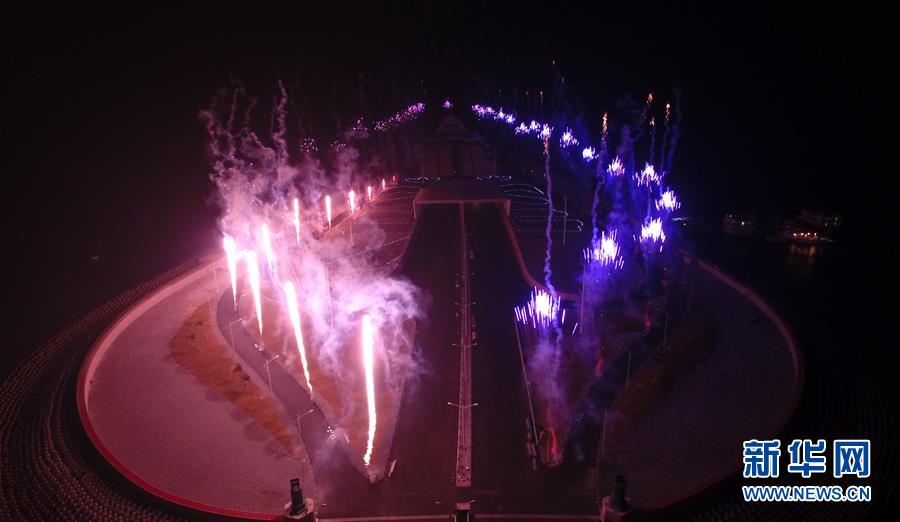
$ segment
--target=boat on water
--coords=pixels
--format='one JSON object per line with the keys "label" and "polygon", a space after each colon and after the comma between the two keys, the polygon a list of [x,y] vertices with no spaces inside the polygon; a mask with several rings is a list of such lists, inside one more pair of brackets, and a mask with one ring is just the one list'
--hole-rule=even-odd
{"label": "boat on water", "polygon": [[767,237],[770,241],[783,242],[800,245],[813,245],[832,242],[836,241],[836,235],[842,226],[844,218],[839,214],[834,214],[814,212],[803,210],[797,217],[777,221],[775,232]]}
{"label": "boat on water", "polygon": [[756,231],[756,226],[757,218],[752,215],[744,215],[731,213],[726,215],[722,221],[722,231],[730,236],[745,237],[753,236]]}

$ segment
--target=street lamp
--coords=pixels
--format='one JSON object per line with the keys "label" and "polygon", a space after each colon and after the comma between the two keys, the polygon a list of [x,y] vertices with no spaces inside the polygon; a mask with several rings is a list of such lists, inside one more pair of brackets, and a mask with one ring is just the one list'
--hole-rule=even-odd
{"label": "street lamp", "polygon": [[238,322],[242,320],[239,316],[238,318],[228,323],[230,340],[231,341],[231,345],[234,351],[237,352],[237,347],[234,340],[233,331],[233,325]]}
{"label": "street lamp", "polygon": [[296,421],[298,429],[298,437],[300,437],[301,445],[302,443],[302,436],[300,420],[304,417],[314,412],[314,409],[310,408],[308,411],[302,414],[298,414],[296,418]]}
{"label": "street lamp", "polygon": [[475,406],[476,406],[480,403],[477,402],[461,405],[460,404],[448,401],[447,404],[458,408],[463,409]]}
{"label": "street lamp", "polygon": [[265,360],[265,366],[267,374],[268,382],[268,386],[270,395],[272,394],[271,373],[270,374],[269,364],[280,356],[280,354],[276,354],[276,355],[269,359]]}

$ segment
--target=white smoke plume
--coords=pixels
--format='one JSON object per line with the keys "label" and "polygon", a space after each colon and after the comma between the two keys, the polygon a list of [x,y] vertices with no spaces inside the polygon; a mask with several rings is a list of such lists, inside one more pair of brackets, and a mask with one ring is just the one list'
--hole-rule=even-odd
{"label": "white smoke plume", "polygon": [[[357,131],[347,131],[340,141],[341,146],[330,149],[332,167],[326,168],[317,156],[308,150],[290,150],[288,143],[299,142],[289,139],[286,114],[289,102],[285,87],[279,83],[269,122],[269,136],[261,137],[253,128],[255,100],[247,95],[241,82],[220,90],[199,116],[208,131],[211,177],[217,188],[221,214],[219,225],[223,236],[232,237],[238,251],[256,250],[260,257],[265,298],[279,303],[279,324],[264,327],[292,333],[282,286],[289,280],[296,289],[310,364],[327,373],[340,385],[345,406],[359,406],[349,399],[362,384],[352,378],[360,368],[343,368],[349,358],[341,352],[357,345],[362,314],[370,314],[375,331],[385,340],[378,345],[384,368],[401,367],[414,373],[418,366],[413,349],[400,352],[389,339],[406,337],[403,329],[410,320],[423,318],[422,293],[404,277],[387,274],[376,265],[373,254],[385,241],[386,233],[363,212],[353,215],[353,244],[345,234],[329,233],[324,211],[324,196],[330,195],[334,203],[335,225],[348,218],[347,193],[361,186],[377,184],[368,175],[367,166],[358,164],[359,152],[349,143],[367,137]],[[267,224],[275,260],[271,269],[266,265],[260,230]],[[300,365],[292,334],[284,336],[291,348],[274,347],[288,355],[287,365]],[[297,234],[293,199],[299,200],[300,228]],[[386,382],[395,382],[388,374]]]}

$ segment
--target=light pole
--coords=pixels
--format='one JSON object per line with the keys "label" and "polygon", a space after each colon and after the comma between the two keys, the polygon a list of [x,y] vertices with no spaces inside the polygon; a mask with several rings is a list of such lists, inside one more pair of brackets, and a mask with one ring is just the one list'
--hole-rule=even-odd
{"label": "light pole", "polygon": [[607,425],[607,416],[608,408],[604,408],[602,425],[601,446],[601,456],[605,454],[606,431]]}
{"label": "light pole", "polygon": [[300,439],[301,445],[302,443],[302,433],[300,421],[302,418],[314,412],[314,409],[310,408],[308,411],[302,414],[298,414],[296,418],[296,422],[298,430],[298,436]]}
{"label": "light pole", "polygon": [[329,266],[326,262],[325,267],[325,276],[328,289],[329,326],[333,328],[333,321],[334,317],[333,308],[333,298],[332,289],[329,270]]}
{"label": "light pole", "polygon": [[583,333],[584,315],[585,298],[586,282],[585,284],[586,274],[587,262],[583,262],[582,288],[581,294],[580,313],[580,318],[579,322],[581,326],[580,333]]}
{"label": "light pole", "polygon": [[269,393],[272,394],[271,374],[270,371],[269,364],[273,361],[280,357],[280,354],[276,354],[276,355],[269,359],[265,360],[265,366],[267,374]]}
{"label": "light pole", "polygon": [[237,352],[237,348],[235,344],[233,333],[233,324],[237,322],[241,321],[241,317],[236,319],[228,323],[229,327],[229,332],[232,349],[236,352]]}
{"label": "light pole", "polygon": [[464,409],[476,406],[480,403],[476,402],[461,405],[457,403],[449,401],[447,401],[447,404],[456,407],[460,409]]}
{"label": "light pole", "polygon": [[627,363],[625,381],[625,386],[627,387],[629,383],[630,377],[630,370],[632,354],[632,350],[629,348],[627,352]]}
{"label": "light pole", "polygon": [[664,327],[663,344],[662,346],[664,350],[666,346],[669,320],[669,314],[667,310],[666,314]]}

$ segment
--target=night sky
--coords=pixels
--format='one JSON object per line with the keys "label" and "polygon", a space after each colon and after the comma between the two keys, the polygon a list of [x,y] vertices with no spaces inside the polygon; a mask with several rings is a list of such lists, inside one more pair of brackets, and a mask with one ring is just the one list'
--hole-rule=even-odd
{"label": "night sky", "polygon": [[550,89],[556,69],[576,91],[589,124],[598,129],[600,115],[626,96],[641,100],[651,91],[664,100],[678,87],[683,93],[683,134],[670,180],[694,214],[714,221],[730,210],[789,215],[803,208],[842,211],[853,221],[843,178],[857,165],[859,149],[849,144],[858,134],[872,132],[859,124],[858,113],[877,109],[878,101],[858,98],[859,78],[850,72],[861,51],[852,13],[815,3],[790,7],[707,7],[695,3],[659,8],[643,4],[582,10],[565,2],[524,9],[520,3],[486,10],[450,4],[355,11],[343,2],[333,13],[254,7],[226,11],[221,5],[208,13],[127,5],[118,12],[88,8],[73,13],[41,12],[7,19],[6,43],[6,142],[12,145],[5,173],[6,252],[3,272],[13,291],[7,296],[8,348],[0,363],[0,376],[57,329],[117,293],[216,242],[204,133],[196,115],[232,74],[264,102],[273,94],[278,80],[300,87],[297,101],[312,128],[328,136],[333,130],[335,112],[348,122],[360,113],[376,119],[396,111],[402,102],[424,90],[428,96],[475,100],[481,92]]}

